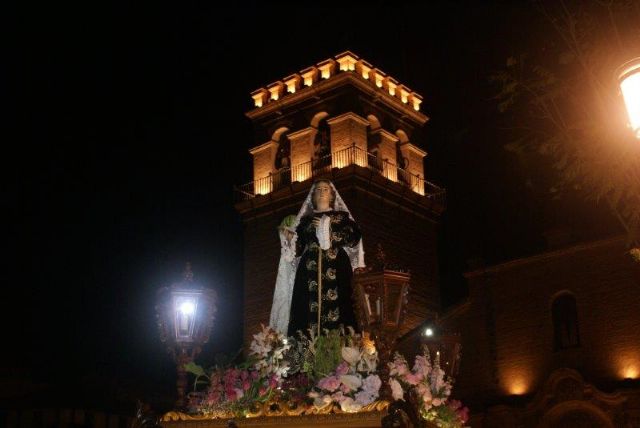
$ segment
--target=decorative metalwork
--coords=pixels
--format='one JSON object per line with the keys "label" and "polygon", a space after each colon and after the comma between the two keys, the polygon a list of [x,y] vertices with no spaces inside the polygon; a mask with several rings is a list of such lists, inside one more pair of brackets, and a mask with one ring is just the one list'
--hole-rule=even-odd
{"label": "decorative metalwork", "polygon": [[387,364],[390,360],[393,349],[406,315],[410,280],[410,273],[386,269],[386,257],[380,245],[377,260],[372,270],[359,270],[354,277],[354,290],[357,316],[360,330],[368,332],[374,341],[380,360],[380,375],[383,385],[381,392],[381,398],[390,399],[388,384],[389,373]]}
{"label": "decorative metalwork", "polygon": [[166,343],[168,350],[176,361],[178,374],[177,385],[178,398],[176,405],[180,408],[184,407],[187,385],[187,375],[184,366],[193,360],[200,353],[202,345],[208,342],[213,325],[216,308],[215,304],[216,296],[213,290],[201,287],[194,282],[190,263],[187,263],[183,280],[168,287],[158,290],[156,312],[161,341]]}
{"label": "decorative metalwork", "polygon": [[[253,408],[247,410],[246,417],[250,418],[265,417],[279,417],[277,416],[292,417],[317,415],[344,414],[339,405],[335,403],[329,403],[325,406],[320,408],[312,406],[308,407],[299,406],[293,403],[281,402],[274,400],[270,400],[263,403],[256,403]],[[161,419],[163,421],[196,420],[209,420],[215,418],[220,418],[233,419],[235,415],[230,412],[216,414],[196,415],[192,415],[181,412],[172,411],[163,415]],[[385,400],[378,400],[364,407],[357,413],[382,412],[386,410],[390,403]]]}

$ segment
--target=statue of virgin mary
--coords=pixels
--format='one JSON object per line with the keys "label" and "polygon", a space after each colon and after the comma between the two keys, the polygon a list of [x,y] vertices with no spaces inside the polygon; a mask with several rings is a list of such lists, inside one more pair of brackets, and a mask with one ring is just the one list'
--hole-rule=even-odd
{"label": "statue of virgin mary", "polygon": [[339,325],[348,326],[356,326],[352,297],[352,287],[351,282],[354,268],[364,267],[364,254],[360,230],[334,185],[328,180],[319,180],[314,183],[297,216],[287,216],[279,228],[281,247],[281,254],[270,319],[270,326],[288,336],[293,336],[298,331],[305,333],[312,328],[318,334],[324,329],[336,329]]}

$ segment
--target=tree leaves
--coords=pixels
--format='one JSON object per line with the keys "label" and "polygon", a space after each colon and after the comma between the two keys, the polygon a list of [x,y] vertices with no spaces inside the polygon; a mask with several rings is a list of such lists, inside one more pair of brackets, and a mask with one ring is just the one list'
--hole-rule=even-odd
{"label": "tree leaves", "polygon": [[623,116],[623,106],[611,75],[620,57],[611,49],[611,35],[615,34],[619,42],[628,39],[631,43],[640,41],[640,19],[629,18],[638,13],[630,2],[613,3],[606,6],[595,4],[571,12],[564,3],[549,2],[547,6],[541,2],[538,8],[547,20],[551,30],[546,34],[547,40],[536,40],[537,45],[544,44],[543,54],[532,60],[532,52],[508,57],[504,68],[494,73],[488,78],[498,86],[494,98],[498,112],[506,118],[509,141],[504,145],[504,149],[516,155],[521,162],[535,153],[548,157],[551,165],[558,173],[557,182],[552,185],[554,198],[567,189],[582,189],[588,199],[605,202],[630,234],[630,242],[639,242],[640,216],[640,143],[635,141],[618,118]]}

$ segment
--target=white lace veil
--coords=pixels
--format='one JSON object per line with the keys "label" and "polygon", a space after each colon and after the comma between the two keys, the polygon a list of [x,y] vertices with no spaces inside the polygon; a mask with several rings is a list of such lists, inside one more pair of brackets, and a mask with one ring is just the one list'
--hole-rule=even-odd
{"label": "white lace veil", "polygon": [[[312,199],[315,188],[318,182],[314,182],[302,206],[290,228],[279,231],[281,246],[281,254],[270,316],[270,326],[276,330],[286,335],[288,328],[291,304],[296,271],[300,257],[295,257],[296,236],[289,242],[285,237],[285,230],[294,232],[303,217],[310,215],[314,212]],[[362,239],[353,248],[343,247],[349,257],[352,269],[365,267]],[[335,196],[333,207],[335,211],[347,212],[350,219],[354,220],[349,210],[332,182],[321,180],[330,184]]]}

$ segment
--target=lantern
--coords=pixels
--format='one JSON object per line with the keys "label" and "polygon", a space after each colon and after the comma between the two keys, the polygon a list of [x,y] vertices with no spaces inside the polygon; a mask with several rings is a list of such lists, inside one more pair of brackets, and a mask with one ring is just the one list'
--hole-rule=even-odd
{"label": "lantern", "polygon": [[355,290],[360,314],[359,321],[363,330],[367,330],[374,326],[390,332],[397,332],[403,323],[406,309],[410,277],[410,273],[388,270],[383,271],[362,273],[355,276]]}
{"label": "lantern", "polygon": [[636,138],[640,139],[640,58],[636,58],[622,65],[619,70],[618,75],[618,79],[629,119],[629,124]]}
{"label": "lantern", "polygon": [[187,376],[184,366],[193,360],[201,350],[202,345],[208,342],[213,323],[216,310],[215,303],[215,291],[198,286],[194,281],[190,263],[187,264],[183,280],[170,286],[159,289],[156,309],[161,342],[166,343],[168,349],[176,361],[178,375],[177,386],[178,394],[177,407],[183,407],[187,380]]}

